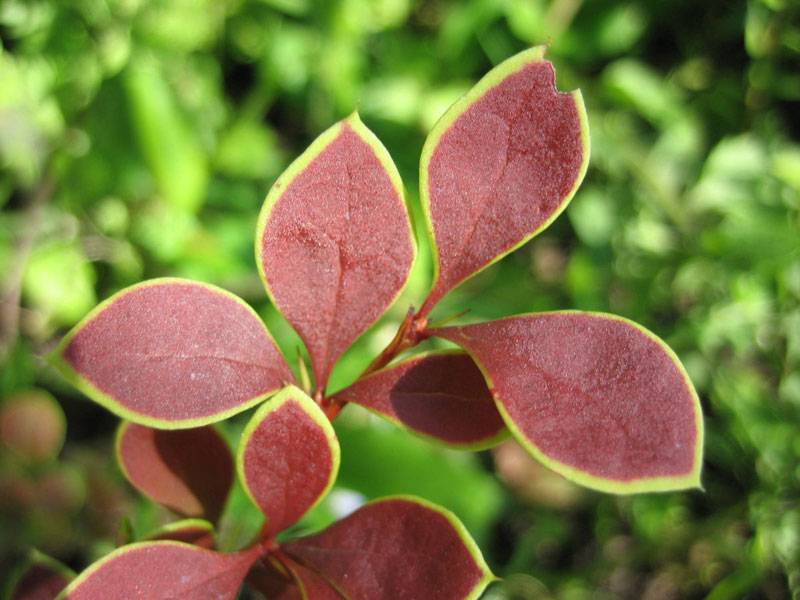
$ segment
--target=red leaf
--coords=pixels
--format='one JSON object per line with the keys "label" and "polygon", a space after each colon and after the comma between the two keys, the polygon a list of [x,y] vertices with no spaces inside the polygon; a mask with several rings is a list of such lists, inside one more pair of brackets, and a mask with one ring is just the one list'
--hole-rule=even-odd
{"label": "red leaf", "polygon": [[10,600],[54,600],[59,594],[68,585],[69,580],[60,573],[53,571],[42,565],[34,565],[29,568],[16,585],[10,596]]}
{"label": "red leaf", "polygon": [[397,497],[377,501],[366,505],[348,517],[318,534],[283,545],[286,553],[321,574],[351,600],[387,600],[424,598],[434,600],[477,598],[493,577],[484,562],[479,550],[463,526],[452,513],[418,499]]}
{"label": "red leaf", "polygon": [[213,549],[215,544],[213,525],[209,522],[201,519],[185,519],[164,526],[147,536],[146,541],[152,541],[167,540],[181,542],[208,549]]}
{"label": "red leaf", "polygon": [[321,500],[333,484],[339,467],[339,445],[329,421],[320,408],[298,388],[292,386],[287,388],[261,407],[254,415],[244,431],[237,456],[237,464],[241,480],[250,497],[266,516],[264,535],[271,537],[294,523]]}
{"label": "red leaf", "polygon": [[28,563],[16,577],[7,590],[9,600],[54,600],[74,577],[74,573],[53,559],[38,552],[34,552]]}
{"label": "red leaf", "polygon": [[436,271],[434,285],[420,313],[427,314],[445,294],[461,282],[494,262],[528,240],[550,224],[566,206],[585,175],[589,153],[587,120],[580,92],[560,93],[556,90],[553,66],[543,58],[545,48],[541,46],[520,53],[497,66],[447,111],[430,133],[423,149],[420,170],[422,199],[434,240]]}
{"label": "red leaf", "polygon": [[702,451],[702,416],[696,392],[674,353],[653,334],[634,323],[613,315],[567,311],[511,317],[489,323],[432,330],[432,334],[458,343],[472,355],[484,373],[510,430],[532,455],[566,477],[591,488],[618,493],[680,489],[699,486]]}
{"label": "red leaf", "polygon": [[61,343],[59,366],[72,383],[93,399],[124,418],[142,424],[168,429],[198,426],[219,420],[252,406],[292,379],[289,369],[257,314],[239,298],[217,287],[179,279],[155,279],[123,290],[93,310]]}
{"label": "red leaf", "polygon": [[338,393],[336,399],[359,404],[390,420],[421,434],[456,447],[475,449],[490,447],[505,437],[507,430],[483,377],[473,360],[467,354],[448,352],[419,355],[376,372]]}
{"label": "red leaf", "polygon": [[299,334],[308,348],[318,389],[324,389],[334,363],[344,350],[380,316],[396,298],[407,279],[415,252],[408,215],[403,202],[402,182],[388,152],[355,114],[333,126],[316,139],[276,182],[268,194],[260,215],[256,238],[256,258],[269,295]]}
{"label": "red leaf", "polygon": [[74,580],[65,591],[65,600],[129,600],[133,598],[146,598],[150,600],[185,598],[196,600],[220,600],[236,598],[244,577],[261,550],[258,546],[234,554],[223,554],[176,542],[144,542],[119,548],[92,565]]}
{"label": "red leaf", "polygon": [[212,426],[186,430],[164,431],[124,422],[118,431],[116,448],[118,461],[128,481],[141,492],[153,500],[185,516],[202,517],[214,522],[219,518],[233,482],[234,466],[232,457],[226,442]]}

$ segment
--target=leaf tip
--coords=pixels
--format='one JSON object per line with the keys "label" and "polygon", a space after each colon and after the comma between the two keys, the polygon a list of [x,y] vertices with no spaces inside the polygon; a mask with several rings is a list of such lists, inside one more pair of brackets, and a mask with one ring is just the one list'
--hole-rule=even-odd
{"label": "leaf tip", "polygon": [[77,329],[77,326],[75,327],[62,338],[54,348],[44,355],[45,362],[55,369],[61,376],[70,383],[73,383],[76,374],[66,358],[65,354],[73,336]]}
{"label": "leaf tip", "polygon": [[45,362],[60,372],[61,368],[60,363],[62,359],[63,348],[64,340],[62,339],[57,346],[45,354],[43,358],[44,358]]}
{"label": "leaf tip", "polygon": [[364,124],[360,116],[358,108],[358,107],[347,117],[342,121],[355,127],[364,127]]}
{"label": "leaf tip", "polygon": [[532,62],[544,60],[545,55],[549,49],[549,44],[540,44],[522,51],[515,56],[524,57],[526,62]]}
{"label": "leaf tip", "polygon": [[687,478],[687,489],[697,490],[704,493],[706,492],[705,488],[702,482],[702,478],[701,474],[702,468],[702,444],[699,444],[700,449],[698,453],[698,457],[691,473]]}

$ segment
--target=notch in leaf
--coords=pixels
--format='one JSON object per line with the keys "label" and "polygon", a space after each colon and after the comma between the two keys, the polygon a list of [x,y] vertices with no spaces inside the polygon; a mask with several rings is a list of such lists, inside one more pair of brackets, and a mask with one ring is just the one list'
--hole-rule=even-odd
{"label": "notch in leaf", "polygon": [[460,521],[449,511],[413,497],[393,497],[372,502],[319,533],[284,545],[285,552],[299,562],[320,574],[347,598],[406,598],[471,599],[478,598],[487,585],[494,579],[478,548]]}
{"label": "notch in leaf", "polygon": [[149,498],[184,516],[205,518],[215,523],[221,514],[233,481],[234,473],[233,459],[226,442],[212,426],[185,430],[158,430],[123,421],[118,431],[116,446],[118,461],[123,473],[131,484]]}
{"label": "notch in leaf", "polygon": [[318,406],[304,392],[291,385],[262,406],[253,416],[244,431],[237,455],[237,467],[246,492],[267,517],[262,536],[268,539],[297,521],[320,501],[332,486],[338,472],[340,457],[339,444],[329,420]]}
{"label": "notch in leaf", "polygon": [[91,398],[118,415],[133,422],[164,429],[195,427],[220,420],[256,404],[293,379],[290,370],[257,314],[241,299],[215,286],[177,279],[166,278],[152,280],[126,288],[98,306],[63,339],[56,356],[56,363],[71,382]]}
{"label": "notch in leaf", "polygon": [[444,114],[431,131],[423,148],[420,167],[421,198],[434,242],[435,276],[431,291],[420,312],[424,316],[455,286],[521,245],[545,228],[562,212],[580,184],[587,169],[589,154],[588,122],[580,91],[558,93],[552,64],[543,59],[545,46],[538,46],[517,54],[494,68]]}
{"label": "notch in leaf", "polygon": [[431,334],[451,341],[466,349],[483,371],[500,411],[513,435],[531,454],[565,477],[588,487],[614,493],[662,491],[699,487],[703,438],[702,414],[697,394],[677,357],[663,341],[637,324],[614,315],[572,311],[517,316],[480,324],[431,330]]}
{"label": "notch in leaf", "polygon": [[409,218],[404,204],[402,182],[389,153],[355,113],[319,136],[310,146],[277,180],[268,194],[260,214],[256,236],[256,260],[266,288],[272,300],[302,338],[309,352],[317,388],[324,389],[335,361],[392,303],[406,282],[415,253]]}
{"label": "notch in leaf", "polygon": [[380,370],[358,381],[335,396],[336,400],[356,403],[390,420],[419,434],[454,447],[474,450],[491,447],[506,437],[507,429],[481,373],[470,356],[460,352],[441,352],[418,355]]}

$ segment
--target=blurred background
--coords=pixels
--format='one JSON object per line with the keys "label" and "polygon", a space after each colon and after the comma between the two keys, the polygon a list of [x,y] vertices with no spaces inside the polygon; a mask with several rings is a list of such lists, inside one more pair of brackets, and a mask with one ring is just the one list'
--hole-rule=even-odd
{"label": "blurred background", "polygon": [[[453,293],[435,313],[443,317],[469,307],[468,319],[491,318],[526,311],[572,308],[611,311],[639,321],[667,340],[681,357],[697,387],[705,410],[706,442],[702,491],[619,498],[580,489],[533,463],[511,443],[478,455],[442,450],[349,407],[336,424],[342,445],[342,470],[335,493],[296,530],[316,528],[368,497],[412,492],[450,507],[463,519],[503,582],[490,587],[485,598],[800,599],[800,59],[800,5],[790,0],[705,1],[519,0],[0,0],[0,573],[5,577],[33,546],[79,570],[93,559],[175,517],[137,496],[122,478],[110,455],[117,419],[67,386],[43,360],[61,336],[101,299],[141,279],[170,274],[212,282],[241,295],[262,314],[288,357],[296,356],[299,341],[265,298],[252,257],[256,214],[272,182],[318,133],[356,109],[389,149],[405,181],[411,210],[421,231],[417,169],[425,134],[444,110],[494,64],[531,45],[547,43],[561,90],[582,88],[590,120],[593,155],[586,180],[565,215],[540,236]],[[426,239],[410,285],[397,305],[346,354],[334,373],[333,387],[347,384],[392,335],[407,307],[423,299],[432,274]],[[233,550],[258,529],[258,515],[238,489],[223,519],[220,545]],[[248,415],[221,424],[232,445]]]}

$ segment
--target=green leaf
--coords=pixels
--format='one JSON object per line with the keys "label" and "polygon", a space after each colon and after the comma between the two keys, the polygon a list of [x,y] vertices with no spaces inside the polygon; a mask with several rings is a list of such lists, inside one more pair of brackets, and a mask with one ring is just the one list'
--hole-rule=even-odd
{"label": "green leaf", "polygon": [[58,242],[43,246],[35,250],[29,258],[23,279],[23,297],[33,308],[42,312],[47,319],[55,326],[72,325],[88,312],[96,302],[94,287],[95,281],[94,269],[76,242]]}
{"label": "green leaf", "polygon": [[[415,437],[376,418],[365,420],[347,409],[334,423],[344,458],[336,485],[360,492],[370,499],[388,495],[408,493],[424,497],[453,511],[463,521],[479,542],[485,541],[499,514],[504,496],[501,484],[481,466],[476,455],[434,447],[428,442]],[[464,494],[462,490],[469,490],[469,494]]]}
{"label": "green leaf", "polygon": [[196,212],[204,200],[208,176],[207,158],[176,104],[175,96],[161,71],[158,63],[139,58],[130,64],[124,74],[125,86],[139,144],[154,178],[159,192],[166,202],[188,213]]}

